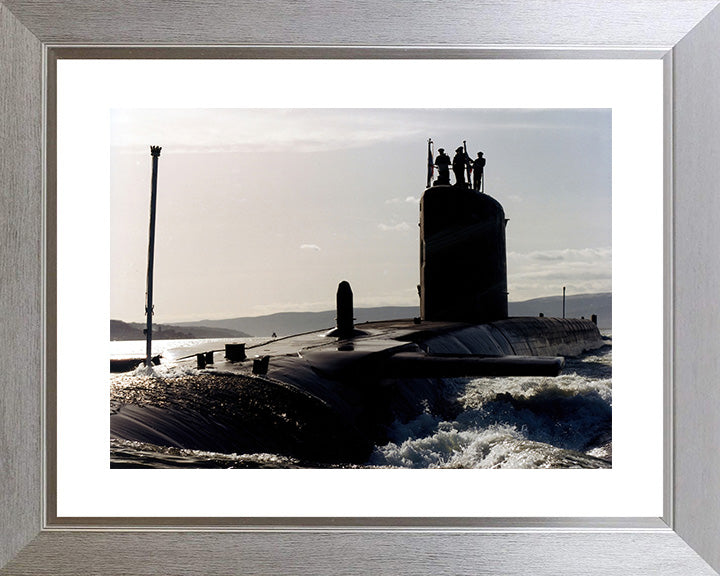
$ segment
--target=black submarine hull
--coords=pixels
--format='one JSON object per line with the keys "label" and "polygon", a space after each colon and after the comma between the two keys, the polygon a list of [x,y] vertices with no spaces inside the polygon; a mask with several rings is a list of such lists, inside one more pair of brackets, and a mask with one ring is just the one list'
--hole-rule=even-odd
{"label": "black submarine hull", "polygon": [[[447,419],[458,411],[456,399],[463,385],[456,378],[462,376],[556,375],[562,367],[562,356],[572,356],[606,345],[596,326],[588,320],[544,318],[513,318],[476,326],[465,323],[394,321],[362,325],[362,334],[346,339],[328,338],[319,333],[267,343],[248,350],[249,360],[242,362],[219,362],[209,368],[175,376],[124,376],[111,387],[111,438],[174,448],[231,454],[280,454],[310,465],[341,465],[366,463],[374,447],[387,442],[389,428],[395,421],[406,422],[427,411]],[[252,373],[252,355],[270,356],[266,374]]]}

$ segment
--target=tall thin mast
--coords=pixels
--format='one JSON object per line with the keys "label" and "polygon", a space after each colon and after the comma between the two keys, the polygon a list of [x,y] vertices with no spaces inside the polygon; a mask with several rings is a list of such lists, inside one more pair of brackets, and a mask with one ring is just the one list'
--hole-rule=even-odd
{"label": "tall thin mast", "polygon": [[427,171],[427,177],[426,188],[430,187],[434,170],[433,150],[432,149],[433,144],[432,139],[428,139],[428,148]]}
{"label": "tall thin mast", "polygon": [[155,224],[157,187],[157,179],[158,161],[161,150],[161,146],[151,146],[152,166],[151,195],[149,235],[148,263],[146,301],[146,315],[147,319],[146,336],[146,359],[145,363],[147,367],[151,367],[152,363],[152,327],[153,305],[153,278],[154,256]]}

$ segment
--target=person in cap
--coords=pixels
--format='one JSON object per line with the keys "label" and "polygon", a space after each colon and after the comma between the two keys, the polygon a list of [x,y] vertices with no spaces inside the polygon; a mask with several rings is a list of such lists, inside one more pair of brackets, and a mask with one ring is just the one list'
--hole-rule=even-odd
{"label": "person in cap", "polygon": [[451,162],[449,156],[445,153],[444,148],[438,148],[438,155],[435,160],[435,165],[438,169],[438,177],[434,184],[437,185],[450,185],[449,170]]}
{"label": "person in cap", "polygon": [[484,177],[484,169],[486,162],[485,158],[483,156],[483,152],[478,152],[476,158],[473,163],[473,188],[477,191],[484,191],[483,179]]}
{"label": "person in cap", "polygon": [[456,182],[456,186],[464,187],[467,186],[465,179],[465,172],[466,168],[470,163],[470,159],[465,152],[463,146],[456,148],[456,153],[452,161],[453,171],[455,175]]}

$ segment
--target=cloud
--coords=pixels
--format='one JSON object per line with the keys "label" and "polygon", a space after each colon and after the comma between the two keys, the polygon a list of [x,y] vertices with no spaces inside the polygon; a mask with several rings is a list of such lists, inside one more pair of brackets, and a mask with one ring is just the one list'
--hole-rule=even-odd
{"label": "cloud", "polygon": [[314,244],[302,244],[300,247],[301,250],[312,251],[321,251],[321,249],[318,245]]}
{"label": "cloud", "polygon": [[405,198],[394,198],[385,200],[385,204],[391,205],[392,204],[416,204],[420,202],[420,198],[413,196],[408,196]]}
{"label": "cloud", "polygon": [[508,253],[508,259],[512,259],[518,262],[537,261],[569,261],[592,262],[610,262],[612,252],[610,248],[601,248],[563,249],[541,251],[521,252],[516,252],[512,251]]}
{"label": "cloud", "polygon": [[382,110],[359,112],[354,110],[334,109],[172,109],[155,110],[116,109],[112,115],[112,144],[122,153],[145,149],[148,141],[162,141],[164,145],[178,153],[265,152],[280,154],[291,152],[317,152],[354,149],[421,136],[421,130],[402,116],[397,117]]}
{"label": "cloud", "polygon": [[562,254],[544,253],[536,253],[530,256],[533,259],[541,261],[561,261],[565,259]]}
{"label": "cloud", "polygon": [[383,231],[407,231],[411,229],[410,225],[405,222],[401,222],[394,225],[378,224],[378,228]]}
{"label": "cloud", "polygon": [[[540,133],[561,131],[571,133],[600,124],[609,126],[610,112],[601,110],[402,109],[322,109],[306,108],[284,109],[277,108],[253,109],[117,109],[111,112],[111,143],[117,153],[124,154],[146,153],[147,142],[160,142],[175,153],[246,153],[250,151],[283,154],[290,152],[318,152],[355,149],[391,143],[416,142],[423,149],[429,131],[441,128],[444,134],[466,134],[470,125],[476,133],[515,133],[519,130]],[[450,150],[455,144],[445,144]]]}
{"label": "cloud", "polygon": [[594,293],[612,291],[612,252],[610,248],[584,248],[529,252],[525,253],[513,252],[508,253],[508,282],[511,300],[518,301],[540,296],[558,294],[562,293],[562,288],[566,287],[569,293]]}

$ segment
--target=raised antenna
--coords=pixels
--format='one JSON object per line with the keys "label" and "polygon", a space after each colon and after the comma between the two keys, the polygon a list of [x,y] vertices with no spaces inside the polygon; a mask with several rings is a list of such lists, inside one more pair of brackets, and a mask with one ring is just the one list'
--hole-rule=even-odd
{"label": "raised antenna", "polygon": [[151,146],[152,166],[151,195],[149,235],[148,262],[146,300],[146,315],[147,319],[146,334],[146,359],[145,363],[146,367],[150,368],[152,364],[152,318],[154,310],[153,303],[153,278],[154,256],[155,225],[156,211],[157,181],[158,161],[161,150],[161,146]]}

